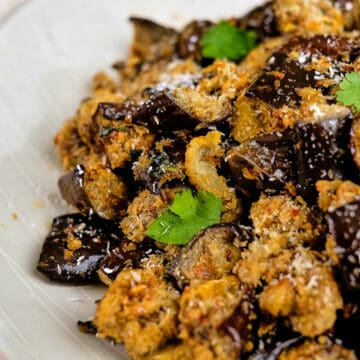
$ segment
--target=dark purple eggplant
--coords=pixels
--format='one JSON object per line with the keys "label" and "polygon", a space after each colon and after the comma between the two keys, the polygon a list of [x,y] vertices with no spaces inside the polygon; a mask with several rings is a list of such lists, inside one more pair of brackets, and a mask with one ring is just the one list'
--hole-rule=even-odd
{"label": "dark purple eggplant", "polygon": [[183,129],[193,129],[201,121],[196,117],[181,107],[171,95],[165,92],[156,94],[139,106],[137,110],[132,115],[133,122],[142,124],[154,129],[164,129],[168,130]]}
{"label": "dark purple eggplant", "polygon": [[344,346],[355,351],[358,358],[360,358],[360,334],[358,330],[360,326],[360,319],[359,296],[355,300],[356,304],[345,304],[345,311],[338,314],[337,320],[334,327],[334,337],[338,339],[342,342]]}
{"label": "dark purple eggplant", "polygon": [[76,167],[60,177],[58,181],[59,188],[63,198],[65,199],[67,203],[71,204],[76,207],[82,212],[88,212],[91,207],[90,201],[86,193],[83,188],[84,175],[85,171],[85,167],[79,163]]}
{"label": "dark purple eggplant", "polygon": [[202,36],[213,24],[211,21],[203,20],[195,20],[186,25],[180,33],[178,45],[178,55],[182,58],[193,57],[197,62],[201,62],[203,59],[202,55],[201,50],[200,40]]}
{"label": "dark purple eggplant", "polygon": [[255,290],[250,287],[243,287],[244,292],[241,299],[239,304],[234,311],[230,318],[229,318],[222,324],[221,328],[224,332],[229,334],[232,338],[234,342],[240,349],[240,353],[247,353],[250,347],[247,347],[247,343],[252,343],[254,339],[254,324],[257,320],[257,316],[255,312],[255,305],[256,301],[255,296]]}
{"label": "dark purple eggplant", "polygon": [[[360,40],[357,38],[350,38],[332,35],[317,35],[310,38],[305,38],[300,36],[296,36],[292,38],[269,58],[265,67],[253,84],[248,89],[246,96],[259,99],[277,108],[286,105],[292,107],[298,106],[300,102],[300,97],[297,91],[303,88],[308,87],[319,89],[327,96],[330,92],[329,88],[333,85],[337,85],[344,75],[352,61],[355,61],[354,53],[358,53],[360,45]],[[326,57],[329,62],[329,66],[322,72],[313,69],[311,65],[316,65],[320,57]],[[290,53],[299,55],[289,57]]]}
{"label": "dark purple eggplant", "polygon": [[64,199],[70,204],[78,208],[81,212],[85,214],[92,210],[100,216],[106,219],[112,219],[119,218],[124,212],[127,206],[128,194],[128,189],[121,177],[117,176],[109,169],[102,165],[97,165],[86,167],[79,165],[61,177],[58,182],[61,193]]}
{"label": "dark purple eggplant", "polygon": [[140,58],[142,63],[149,62],[154,62],[161,59],[170,59],[175,53],[176,47],[178,40],[178,34],[174,29],[163,26],[147,19],[136,17],[131,17],[130,20],[134,27],[134,35],[132,44],[132,54]]}
{"label": "dark purple eggplant", "polygon": [[346,62],[351,61],[351,54],[359,47],[360,41],[357,37],[352,38],[350,37],[345,37],[338,35],[316,35],[312,37],[308,38],[300,36],[294,36],[285,44],[279,49],[279,53],[288,54],[292,51],[300,52],[299,53],[297,60],[302,63],[307,65],[317,61],[320,56],[324,56],[328,57],[330,61],[334,63],[342,61]]}
{"label": "dark purple eggplant", "polygon": [[97,112],[100,112],[104,118],[108,120],[115,121],[125,120],[131,117],[132,112],[137,109],[137,104],[131,101],[126,101],[122,103],[112,103],[104,102],[99,104],[98,107]]}
{"label": "dark purple eggplant", "polygon": [[328,212],[327,217],[330,232],[334,236],[336,244],[335,252],[337,252],[339,259],[339,267],[349,292],[355,292],[359,293],[360,289],[360,206],[360,199],[358,199]]}
{"label": "dark purple eggplant", "polygon": [[296,164],[297,174],[296,187],[299,194],[307,201],[311,203],[316,202],[316,197],[315,182],[319,180],[326,180],[343,179],[347,173],[346,165],[351,164],[350,155],[348,150],[350,127],[351,121],[349,117],[329,119],[312,123],[301,122],[296,124],[294,128],[294,145],[296,156]]}
{"label": "dark purple eggplant", "polygon": [[186,146],[189,138],[186,133],[181,132],[179,135],[174,138],[165,138],[158,141],[155,146],[156,150],[151,151],[139,157],[138,161],[134,163],[132,168],[134,177],[134,179],[144,186],[152,192],[157,194],[165,183],[176,181],[185,181],[185,174],[184,163]]}
{"label": "dark purple eggplant", "polygon": [[360,118],[359,116],[354,119],[353,120],[351,128],[350,137],[350,150],[355,164],[360,171]]}
{"label": "dark purple eggplant", "polygon": [[133,114],[138,111],[138,105],[132,102],[125,102],[121,104],[111,103],[100,103],[93,117],[93,121],[96,135],[95,139],[97,147],[106,155],[109,166],[113,169],[126,167],[134,158],[133,153],[139,154],[149,150],[153,144],[155,138],[154,134],[150,134],[149,128],[132,123]]}
{"label": "dark purple eggplant", "polygon": [[249,88],[246,93],[247,97],[259,99],[275,107],[280,107],[284,105],[297,106],[300,101],[300,97],[297,92],[300,88],[309,87],[315,87],[316,82],[314,69],[307,71],[302,64],[287,57],[287,54],[281,53],[274,53],[268,61],[268,64],[260,75],[256,80]]}
{"label": "dark purple eggplant", "polygon": [[107,255],[103,259],[100,264],[99,269],[99,276],[103,281],[108,283],[114,280],[119,272],[124,268],[128,267],[135,268],[139,267],[143,260],[147,258],[151,255],[156,254],[162,251],[156,247],[153,240],[148,238],[143,241],[139,243],[135,243],[124,239],[119,246],[114,249]]}
{"label": "dark purple eggplant", "polygon": [[49,279],[54,281],[81,284],[93,283],[98,282],[98,277],[97,272],[101,260],[114,248],[119,245],[121,235],[117,223],[110,221],[104,220],[95,215],[87,217],[80,214],[70,214],[54,218],[51,230],[44,242],[37,268],[41,272],[46,275]]}
{"label": "dark purple eggplant", "polygon": [[276,17],[273,8],[273,0],[263,5],[257,7],[253,10],[237,21],[238,26],[245,29],[250,30],[254,30],[257,34],[260,39],[271,37],[279,36],[280,32],[278,28]]}
{"label": "dark purple eggplant", "polygon": [[182,248],[181,252],[173,261],[169,267],[171,275],[175,277],[180,288],[182,288],[192,280],[195,279],[203,280],[218,279],[231,273],[235,263],[239,260],[241,252],[241,248],[247,246],[248,242],[252,240],[252,233],[251,228],[233,224],[219,224],[207,228],[194,237],[187,245]]}
{"label": "dark purple eggplant", "polygon": [[278,132],[256,138],[231,149],[227,154],[226,158],[229,164],[232,176],[239,191],[244,195],[248,197],[252,197],[262,191],[271,190],[281,190],[287,181],[293,180],[294,172],[293,165],[294,161],[293,140],[293,135],[292,131],[287,131],[282,133]]}

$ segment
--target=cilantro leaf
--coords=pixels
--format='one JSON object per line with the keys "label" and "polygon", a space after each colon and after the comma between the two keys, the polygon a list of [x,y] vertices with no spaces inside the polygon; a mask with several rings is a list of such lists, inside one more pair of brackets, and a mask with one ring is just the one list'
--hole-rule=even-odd
{"label": "cilantro leaf", "polygon": [[147,230],[147,235],[152,238],[158,241],[171,244],[185,245],[189,240],[201,230],[209,226],[220,222],[221,209],[222,205],[222,201],[210,192],[198,191],[194,197],[190,189],[186,189],[176,195],[172,203],[167,210],[154,221]]}
{"label": "cilantro leaf", "polygon": [[203,57],[217,59],[227,59],[235,61],[239,60],[255,47],[257,43],[256,39],[257,37],[255,32],[250,30],[251,31],[241,30],[228,22],[224,21],[212,26],[208,31],[204,33],[200,41]]}
{"label": "cilantro leaf", "polygon": [[337,91],[336,95],[338,101],[342,102],[345,106],[350,106],[354,105],[357,112],[360,112],[360,72],[352,72],[346,74],[344,79],[339,83],[340,88],[341,89]]}

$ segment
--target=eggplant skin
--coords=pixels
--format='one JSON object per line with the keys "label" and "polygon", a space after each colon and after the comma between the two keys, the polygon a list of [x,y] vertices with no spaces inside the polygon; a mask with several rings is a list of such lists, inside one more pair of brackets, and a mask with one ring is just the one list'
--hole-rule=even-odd
{"label": "eggplant skin", "polygon": [[136,268],[140,266],[143,261],[152,255],[159,255],[162,251],[156,247],[154,242],[151,238],[148,238],[140,243],[135,243],[126,239],[122,240],[120,245],[114,249],[101,260],[98,273],[101,281],[108,285],[115,280],[116,276],[125,268]]}
{"label": "eggplant skin", "polygon": [[63,198],[66,202],[75,206],[81,211],[87,211],[91,208],[91,204],[85,191],[83,185],[85,169],[83,165],[79,164],[73,169],[61,176],[58,182],[59,188]]}
{"label": "eggplant skin", "polygon": [[177,49],[178,55],[182,58],[193,57],[195,61],[200,63],[203,59],[202,55],[201,50],[200,40],[202,36],[213,24],[211,21],[205,20],[196,20],[187,24],[181,32],[179,38]]}
{"label": "eggplant skin", "polygon": [[121,238],[121,234],[116,223],[111,221],[103,220],[94,214],[90,217],[86,217],[78,213],[65,215],[55,218],[53,221],[52,227],[44,242],[37,268],[36,269],[53,281],[80,284],[85,284],[94,283],[99,282],[97,272],[100,262],[106,254],[118,245]]}
{"label": "eggplant skin", "polygon": [[186,129],[193,129],[196,125],[200,123],[200,119],[190,113],[181,107],[170,94],[162,92],[155,95],[138,107],[138,109],[132,113],[132,118],[135,123],[141,123],[152,129],[163,129],[167,130]]}
{"label": "eggplant skin", "polygon": [[278,191],[284,188],[286,182],[294,179],[294,171],[293,166],[294,162],[293,141],[292,142],[293,135],[291,129],[290,131],[278,132],[261,136],[245,142],[238,146],[231,149],[227,152],[226,158],[229,165],[232,176],[236,183],[236,186],[241,193],[248,197],[257,197],[260,191]]}
{"label": "eggplant skin", "polygon": [[294,128],[295,133],[294,140],[294,144],[296,155],[296,167],[298,171],[296,182],[297,193],[310,203],[316,202],[317,194],[315,188],[316,181],[321,180],[328,180],[343,179],[347,177],[347,172],[351,172],[353,166],[350,152],[348,146],[350,139],[350,133],[351,119],[348,117],[328,119],[314,123],[297,123]]}
{"label": "eggplant skin", "polygon": [[128,189],[122,177],[115,175],[112,171],[101,164],[90,166],[77,165],[75,169],[71,170],[60,178],[58,184],[63,198],[70,204],[78,208],[82,213],[86,214],[91,210],[104,219],[117,219],[124,213],[127,206],[128,194]]}
{"label": "eggplant skin", "polygon": [[131,17],[130,20],[134,28],[134,36],[132,44],[132,54],[140,59],[143,63],[147,62],[151,63],[163,59],[169,59],[174,55],[178,39],[178,34],[174,29],[163,26],[145,18],[135,17]]}
{"label": "eggplant skin", "polygon": [[[285,105],[294,108],[298,107],[301,101],[298,90],[308,87],[315,89],[319,89],[325,96],[331,93],[332,88],[337,86],[339,77],[340,78],[345,74],[345,70],[349,63],[358,57],[360,42],[359,38],[348,38],[344,36],[328,35],[316,35],[309,38],[298,36],[294,36],[270,56],[263,70],[258,76],[248,89],[246,93],[247,97],[260,100],[270,105],[275,108],[280,108]],[[319,71],[315,70],[318,57],[326,57],[329,62],[329,66]],[[295,57],[289,54],[298,53],[299,55]]]}
{"label": "eggplant skin", "polygon": [[176,279],[179,287],[182,288],[193,280],[205,280],[218,279],[231,273],[235,263],[239,260],[241,252],[241,247],[245,246],[248,242],[252,240],[252,233],[250,228],[234,224],[219,224],[207,228],[194,237],[182,250],[180,254],[173,260],[169,267],[171,275]]}
{"label": "eggplant skin", "polygon": [[280,34],[278,27],[276,16],[274,12],[273,5],[274,1],[270,1],[263,5],[257,7],[253,10],[237,21],[238,26],[245,29],[250,30],[254,30],[257,34],[260,39],[266,39],[264,38],[279,36]]}
{"label": "eggplant skin", "polygon": [[360,250],[360,200],[358,199],[328,212],[327,217],[329,229],[335,240],[336,244],[336,249],[339,259],[339,267],[345,283],[346,285],[346,290],[350,293],[355,293],[360,294],[360,260],[357,254]]}

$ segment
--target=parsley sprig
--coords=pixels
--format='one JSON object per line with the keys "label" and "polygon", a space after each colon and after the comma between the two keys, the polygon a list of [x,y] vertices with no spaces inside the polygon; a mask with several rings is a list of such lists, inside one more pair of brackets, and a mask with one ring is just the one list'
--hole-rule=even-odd
{"label": "parsley sprig", "polygon": [[217,59],[227,59],[237,61],[242,58],[255,47],[257,43],[256,39],[257,37],[254,31],[241,30],[228,22],[224,21],[212,26],[208,31],[204,33],[200,41],[202,49],[202,56],[206,58]]}
{"label": "parsley sprig", "polygon": [[209,226],[220,222],[222,204],[221,200],[210,192],[198,191],[194,197],[190,189],[186,189],[176,195],[172,203],[167,210],[154,221],[147,230],[147,235],[152,238],[163,243],[185,245],[195,234]]}
{"label": "parsley sprig", "polygon": [[360,72],[350,72],[345,75],[344,79],[340,83],[339,85],[341,89],[336,92],[337,100],[341,102],[347,106],[354,106],[357,112],[360,112]]}

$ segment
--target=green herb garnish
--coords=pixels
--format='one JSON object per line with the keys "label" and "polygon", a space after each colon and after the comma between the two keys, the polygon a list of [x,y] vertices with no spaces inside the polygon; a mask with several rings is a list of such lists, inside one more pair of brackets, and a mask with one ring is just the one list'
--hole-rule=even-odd
{"label": "green herb garnish", "polygon": [[186,189],[176,195],[172,203],[167,210],[154,221],[147,230],[147,235],[152,238],[163,243],[184,245],[195,235],[201,230],[209,226],[220,222],[222,204],[221,200],[210,192],[198,191],[194,197],[190,189]]}
{"label": "green herb garnish", "polygon": [[339,85],[341,89],[336,92],[337,100],[341,102],[347,106],[354,106],[357,112],[360,112],[360,72],[351,72],[346,74],[344,79],[340,83]]}
{"label": "green herb garnish", "polygon": [[202,49],[202,56],[206,58],[219,59],[227,59],[235,61],[239,60],[249,53],[257,44],[256,38],[257,38],[255,31],[242,30],[227,22],[223,21],[213,26],[205,33],[203,35],[200,41]]}

